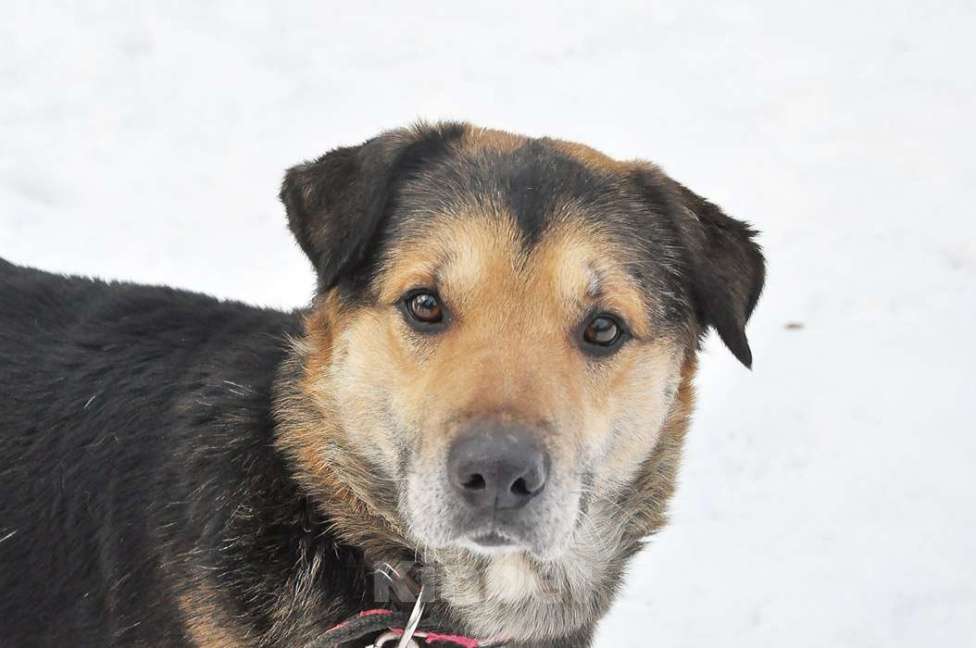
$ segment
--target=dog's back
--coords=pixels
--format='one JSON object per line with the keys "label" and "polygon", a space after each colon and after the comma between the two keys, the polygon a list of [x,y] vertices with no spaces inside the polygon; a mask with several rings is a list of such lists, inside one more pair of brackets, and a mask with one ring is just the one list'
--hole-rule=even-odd
{"label": "dog's back", "polygon": [[[233,390],[224,383],[248,382],[254,411],[267,413],[271,378],[282,354],[281,334],[288,331],[292,317],[181,291],[60,276],[0,262],[0,578],[0,633],[6,645],[47,645],[57,639],[76,645],[133,645],[177,631],[176,605],[155,605],[171,597],[162,565],[166,523],[176,525],[186,517],[186,492],[197,485],[182,481],[181,465],[202,442],[191,417],[203,415],[209,388],[219,384],[222,397]],[[254,381],[234,373],[235,365],[253,372]],[[257,426],[240,425],[240,434],[246,435]],[[171,504],[171,510],[161,510],[159,502]]]}

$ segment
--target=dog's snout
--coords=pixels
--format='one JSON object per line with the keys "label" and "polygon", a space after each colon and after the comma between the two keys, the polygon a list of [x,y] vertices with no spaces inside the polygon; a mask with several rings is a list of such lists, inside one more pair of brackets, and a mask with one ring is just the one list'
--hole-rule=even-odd
{"label": "dog's snout", "polygon": [[538,431],[525,425],[490,423],[473,424],[456,439],[449,452],[448,461],[449,477],[453,487],[467,505],[476,509],[516,509],[522,507],[543,490],[548,476],[550,458],[539,439]]}

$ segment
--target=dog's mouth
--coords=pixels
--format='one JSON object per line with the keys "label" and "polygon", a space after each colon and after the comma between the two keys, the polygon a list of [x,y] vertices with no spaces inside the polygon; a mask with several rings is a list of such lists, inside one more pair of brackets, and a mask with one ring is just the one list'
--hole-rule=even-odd
{"label": "dog's mouth", "polygon": [[524,544],[511,536],[497,530],[492,529],[486,532],[471,535],[466,538],[466,543],[472,548],[481,552],[490,553],[495,553],[520,549],[524,548]]}
{"label": "dog's mouth", "polygon": [[554,537],[552,527],[541,519],[549,516],[540,513],[530,514],[527,520],[523,518],[508,520],[502,515],[491,521],[460,524],[454,527],[453,539],[447,542],[474,554],[491,557],[512,553],[524,552],[540,559],[551,558],[559,554],[564,544],[561,537]]}
{"label": "dog's mouth", "polygon": [[452,543],[456,546],[475,556],[490,558],[516,553],[524,553],[539,557],[541,548],[529,542],[499,531],[489,531],[481,533],[471,534],[463,536]]}
{"label": "dog's mouth", "polygon": [[515,544],[514,540],[496,531],[492,531],[487,533],[470,538],[475,543],[487,547],[500,547]]}

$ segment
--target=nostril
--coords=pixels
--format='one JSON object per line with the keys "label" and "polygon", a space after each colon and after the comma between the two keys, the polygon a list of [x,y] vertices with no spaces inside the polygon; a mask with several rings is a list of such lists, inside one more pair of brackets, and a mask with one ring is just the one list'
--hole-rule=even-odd
{"label": "nostril", "polygon": [[481,474],[471,474],[462,484],[463,487],[468,490],[483,490],[486,486],[486,482],[484,478]]}
{"label": "nostril", "polygon": [[511,484],[510,490],[513,494],[521,496],[527,496],[531,494],[531,492],[524,478],[519,478]]}

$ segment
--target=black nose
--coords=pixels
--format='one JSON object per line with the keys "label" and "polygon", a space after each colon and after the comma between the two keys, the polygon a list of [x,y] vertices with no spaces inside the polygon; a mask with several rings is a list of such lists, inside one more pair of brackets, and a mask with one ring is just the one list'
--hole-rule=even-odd
{"label": "black nose", "polygon": [[468,505],[474,508],[515,509],[523,506],[542,491],[546,482],[550,461],[549,456],[538,439],[538,431],[528,426],[487,422],[471,424],[453,443],[448,456],[449,477],[455,490]]}

